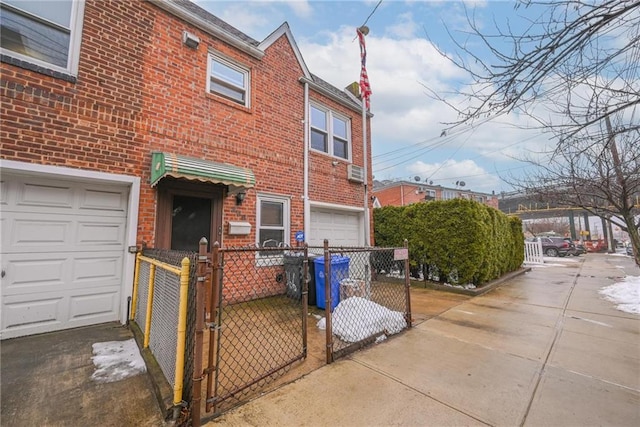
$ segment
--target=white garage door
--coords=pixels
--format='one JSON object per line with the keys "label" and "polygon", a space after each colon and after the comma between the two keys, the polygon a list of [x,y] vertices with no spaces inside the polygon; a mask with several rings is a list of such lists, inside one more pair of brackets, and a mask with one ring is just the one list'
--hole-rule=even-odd
{"label": "white garage door", "polygon": [[362,246],[364,240],[362,237],[361,214],[357,212],[311,208],[310,235],[308,242],[310,246],[322,246],[324,239],[329,239],[329,245],[334,247],[341,246]]}
{"label": "white garage door", "polygon": [[3,173],[0,193],[1,213],[2,298],[1,331],[2,339],[118,320],[120,316],[128,193],[128,187],[51,179]]}

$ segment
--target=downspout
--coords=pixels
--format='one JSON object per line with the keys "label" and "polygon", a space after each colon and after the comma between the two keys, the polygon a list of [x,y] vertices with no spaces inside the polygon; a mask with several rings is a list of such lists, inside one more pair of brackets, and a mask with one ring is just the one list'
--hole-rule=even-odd
{"label": "downspout", "polygon": [[309,191],[309,84],[305,80],[304,85],[304,143],[304,152],[303,175],[303,205],[304,241],[308,243],[308,238],[310,234],[310,214]]}

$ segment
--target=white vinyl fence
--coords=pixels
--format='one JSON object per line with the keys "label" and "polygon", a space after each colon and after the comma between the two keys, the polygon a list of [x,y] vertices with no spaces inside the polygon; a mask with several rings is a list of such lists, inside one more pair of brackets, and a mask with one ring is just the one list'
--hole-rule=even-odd
{"label": "white vinyl fence", "polygon": [[525,264],[544,264],[543,255],[542,244],[540,240],[534,241],[525,241]]}

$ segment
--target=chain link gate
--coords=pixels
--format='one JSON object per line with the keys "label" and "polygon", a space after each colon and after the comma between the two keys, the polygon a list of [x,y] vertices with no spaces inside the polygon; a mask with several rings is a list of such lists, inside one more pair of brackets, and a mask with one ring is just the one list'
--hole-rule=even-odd
{"label": "chain link gate", "polygon": [[[208,329],[205,357],[206,394],[204,411],[207,417],[214,417],[242,403],[287,370],[294,363],[305,358],[307,350],[306,336],[307,320],[307,280],[300,280],[292,285],[292,271],[288,271],[283,260],[288,251],[278,248],[221,248],[214,243],[211,256],[211,290],[208,296],[211,310],[207,325]],[[308,277],[308,268],[305,250],[300,252],[299,277]]]}

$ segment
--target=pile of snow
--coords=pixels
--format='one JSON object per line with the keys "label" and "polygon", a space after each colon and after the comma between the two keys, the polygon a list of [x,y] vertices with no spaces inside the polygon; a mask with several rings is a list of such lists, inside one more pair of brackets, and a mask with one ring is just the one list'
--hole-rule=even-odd
{"label": "pile of snow", "polygon": [[625,281],[615,283],[612,285],[600,289],[599,293],[605,296],[606,299],[617,304],[616,308],[621,311],[634,314],[640,314],[640,276],[628,276],[623,279]]}
{"label": "pile of snow", "polygon": [[96,343],[92,345],[94,355],[92,359],[96,369],[91,378],[97,382],[108,383],[118,381],[142,373],[146,371],[146,366],[134,338],[124,341],[115,341]]}
{"label": "pile of snow", "polygon": [[[407,325],[403,313],[392,310],[361,297],[354,296],[341,301],[335,308],[332,314],[332,332],[345,342],[357,342],[379,333],[384,333],[388,335],[396,334],[404,329]],[[326,319],[322,318],[317,324],[318,329],[326,329]]]}

